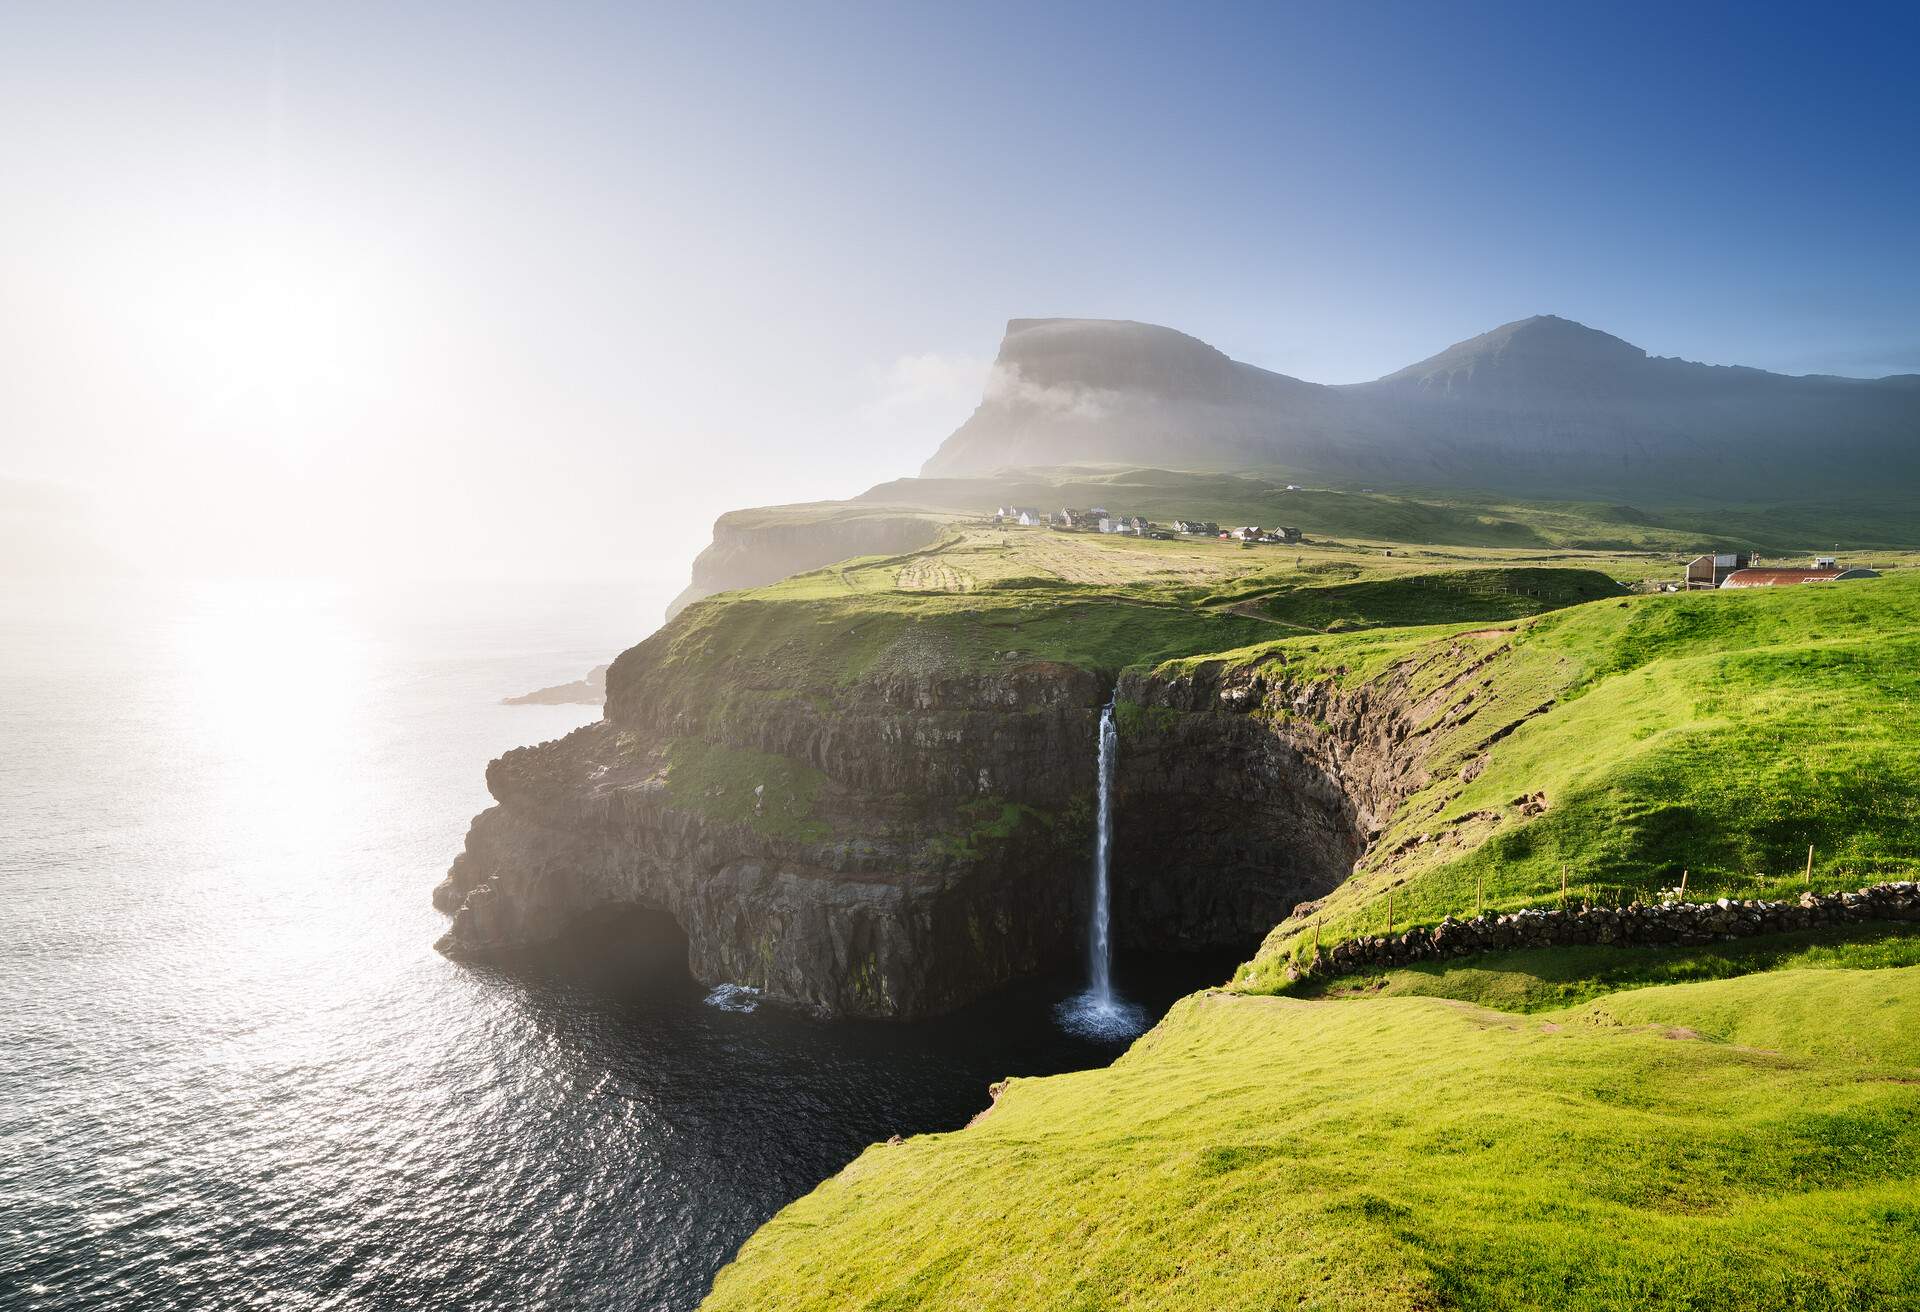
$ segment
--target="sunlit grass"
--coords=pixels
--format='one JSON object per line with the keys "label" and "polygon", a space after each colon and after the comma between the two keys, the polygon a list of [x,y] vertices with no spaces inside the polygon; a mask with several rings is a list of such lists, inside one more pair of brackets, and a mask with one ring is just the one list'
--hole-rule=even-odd
{"label": "sunlit grass", "polygon": [[[708,1309],[1051,1308],[1894,1308],[1919,1297],[1920,1031],[1901,1022],[1920,1001],[1920,969],[1792,971],[1622,994],[1564,1011],[1521,1017],[1428,997],[1326,1003],[1212,994],[1189,999],[1110,1069],[1012,1083],[990,1115],[965,1131],[876,1146],[763,1228],[718,1279]],[[1832,1016],[1881,1018],[1849,1026],[1837,1041]]]}
{"label": "sunlit grass", "polygon": [[[1920,867],[1920,747],[1909,726],[1920,722],[1920,576],[1748,595],[1711,593],[1592,603],[1527,622],[1489,648],[1404,631],[1312,640],[1233,655],[1244,662],[1285,655],[1296,678],[1346,666],[1345,685],[1383,678],[1401,661],[1417,661],[1427,685],[1444,687],[1442,674],[1476,668],[1433,715],[1427,784],[1403,804],[1353,879],[1276,930],[1242,982],[1248,988],[1280,987],[1286,957],[1310,950],[1313,920],[1323,943],[1387,929],[1389,890],[1395,929],[1491,910],[1558,905],[1564,878],[1569,900],[1649,900],[1686,880],[1690,898],[1781,896],[1907,876]],[[1448,715],[1471,694],[1474,715]],[[1544,798],[1544,814],[1527,811],[1529,798]]]}

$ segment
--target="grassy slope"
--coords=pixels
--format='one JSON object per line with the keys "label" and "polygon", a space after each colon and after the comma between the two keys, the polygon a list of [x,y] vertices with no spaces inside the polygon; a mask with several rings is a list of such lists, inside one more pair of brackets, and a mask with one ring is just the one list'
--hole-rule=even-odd
{"label": "grassy slope", "polygon": [[672,662],[691,677],[726,687],[822,688],[896,670],[977,670],[1014,660],[1058,660],[1109,674],[1128,666],[1237,647],[1303,629],[1428,621],[1497,621],[1619,592],[1612,574],[1634,576],[1646,562],[1592,558],[1581,568],[1515,566],[1502,555],[1440,557],[1321,547],[1250,550],[1211,541],[1162,542],[1040,529],[995,530],[957,527],[935,546],[902,555],[851,560],[759,589],[729,593],[697,603],[662,637]]}
{"label": "grassy slope", "polygon": [[1605,575],[1590,569],[1488,567],[1469,570],[1447,570],[1315,587],[1303,587],[1278,592],[1262,609],[1273,618],[1303,627],[1327,631],[1469,622],[1504,622],[1620,594],[1622,589]]}
{"label": "grassy slope", "polygon": [[[1419,667],[1417,679],[1433,685],[1491,651],[1493,658],[1440,717],[1430,783],[1404,806],[1355,876],[1316,908],[1324,942],[1385,928],[1387,889],[1394,889],[1396,928],[1473,911],[1481,889],[1490,908],[1557,903],[1563,868],[1575,895],[1651,895],[1688,877],[1690,894],[1705,896],[1797,892],[1808,843],[1816,846],[1815,885],[1829,888],[1913,871],[1920,849],[1920,676],[1920,575],[1823,588],[1642,597],[1568,609],[1524,623],[1510,635],[1460,641],[1409,630],[1284,642],[1234,656],[1243,662],[1285,657],[1296,674],[1346,668],[1348,682],[1372,678],[1401,660]],[[1242,981],[1247,988],[1278,988],[1286,954],[1305,950],[1307,912],[1278,928]],[[1529,817],[1518,801],[1544,793],[1547,812]],[[1483,766],[1471,783],[1460,777],[1470,763]],[[1517,722],[1517,729],[1488,748],[1488,739]]]}
{"label": "grassy slope", "polygon": [[1057,660],[1107,673],[1129,665],[1241,642],[1275,631],[1261,620],[1149,601],[1135,601],[1069,586],[1055,589],[1012,589],[960,595],[864,593],[815,597],[735,595],[724,605],[701,603],[687,612],[685,624],[672,636],[671,661],[691,679],[732,687],[827,688],[893,672],[958,672],[1025,660]]}
{"label": "grassy slope", "polygon": [[[708,1309],[1087,1308],[1850,1308],[1911,1306],[1920,1288],[1920,1029],[1904,1022],[1920,1004],[1920,967],[1873,971],[1794,971],[1639,991],[1525,1019],[1433,997],[1321,1002],[1211,994],[1189,999],[1109,1069],[1012,1083],[991,1115],[967,1130],[877,1146],[763,1228],[718,1279]],[[1837,1040],[1829,1020],[1840,1013],[1856,1019]]]}

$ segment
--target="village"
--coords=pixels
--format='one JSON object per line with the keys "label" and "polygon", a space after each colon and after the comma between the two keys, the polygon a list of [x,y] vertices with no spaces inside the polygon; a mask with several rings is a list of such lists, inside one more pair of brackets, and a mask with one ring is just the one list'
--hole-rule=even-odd
{"label": "village", "polygon": [[1166,528],[1138,515],[1116,515],[1101,506],[1087,509],[1064,508],[1050,511],[1036,507],[1000,506],[994,516],[994,524],[1004,526],[1041,527],[1062,531],[1078,531],[1128,535],[1155,540],[1170,541],[1178,537],[1236,541],[1249,545],[1299,544],[1304,541],[1300,528],[1248,525],[1224,529],[1210,521],[1176,519]]}
{"label": "village", "polygon": [[[1039,528],[1057,532],[1121,535],[1156,541],[1197,540],[1239,543],[1243,546],[1300,544],[1307,541],[1300,527],[1247,525],[1223,527],[1214,521],[1178,518],[1164,525],[1140,515],[1115,513],[1104,507],[1050,509],[1008,504],[999,506],[989,519],[995,527]],[[1628,586],[1643,592],[1674,592],[1724,589],[1733,590],[1879,578],[1879,568],[1844,564],[1835,555],[1817,554],[1808,565],[1760,564],[1751,552],[1715,551],[1688,558],[1680,580],[1648,578]],[[1392,547],[1383,552],[1394,556]]]}

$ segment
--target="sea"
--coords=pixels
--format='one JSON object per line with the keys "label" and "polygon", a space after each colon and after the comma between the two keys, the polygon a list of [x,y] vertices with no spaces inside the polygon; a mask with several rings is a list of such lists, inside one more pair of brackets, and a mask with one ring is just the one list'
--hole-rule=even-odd
{"label": "sea", "polygon": [[[484,765],[506,749],[557,737],[598,717],[597,707],[504,705],[501,698],[578,678],[655,627],[666,592],[615,584],[0,583],[0,1309],[691,1309],[754,1228],[878,1140],[959,1127],[988,1104],[991,1081],[1105,1064],[1125,1040],[1064,1033],[1053,1012],[1087,983],[1073,976],[1023,982],[954,1016],[916,1023],[821,1022],[691,978],[678,932],[652,919],[607,917],[566,942],[496,966],[456,965],[431,949],[447,923],[429,899],[486,795]],[[1225,959],[1120,959],[1115,982],[1150,1015],[1231,970]]]}

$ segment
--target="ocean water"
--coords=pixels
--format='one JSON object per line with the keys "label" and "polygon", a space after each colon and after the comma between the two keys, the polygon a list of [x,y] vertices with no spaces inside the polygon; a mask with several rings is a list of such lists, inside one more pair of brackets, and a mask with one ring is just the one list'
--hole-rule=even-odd
{"label": "ocean water", "polygon": [[[0,1308],[690,1309],[752,1228],[877,1139],[964,1124],[996,1078],[1104,1063],[1119,1047],[1060,1033],[1051,1010],[1083,980],[1024,984],[954,1017],[913,1025],[819,1023],[695,984],[672,926],[634,917],[504,967],[456,966],[430,949],[446,922],[428,901],[472,814],[486,805],[483,765],[506,748],[557,736],[598,715],[591,707],[500,706],[500,697],[575,678],[649,630],[665,599],[607,586],[393,588],[374,594],[313,585],[230,584],[101,588],[0,584]],[[1226,974],[1226,961],[1119,962],[1120,987],[1153,1009]]]}

